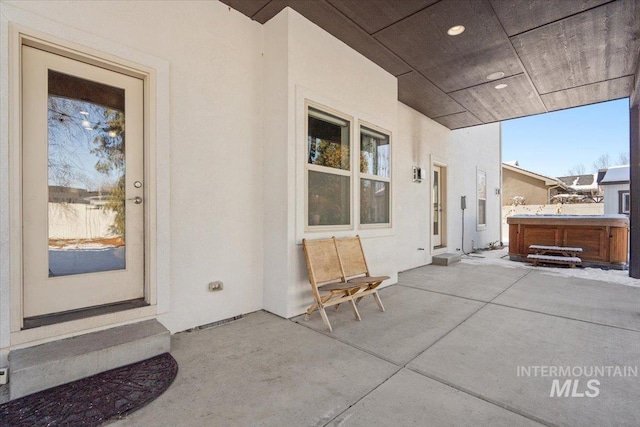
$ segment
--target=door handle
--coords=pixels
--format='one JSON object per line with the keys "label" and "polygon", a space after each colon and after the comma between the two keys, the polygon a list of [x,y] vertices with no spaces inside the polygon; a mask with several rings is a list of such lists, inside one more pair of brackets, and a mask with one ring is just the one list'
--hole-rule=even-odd
{"label": "door handle", "polygon": [[138,196],[134,197],[127,200],[131,200],[136,204],[141,204],[142,202],[142,197]]}

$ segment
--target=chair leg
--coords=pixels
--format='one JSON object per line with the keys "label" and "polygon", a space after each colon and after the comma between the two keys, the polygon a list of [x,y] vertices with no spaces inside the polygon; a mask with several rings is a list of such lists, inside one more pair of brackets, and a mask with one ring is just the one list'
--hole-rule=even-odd
{"label": "chair leg", "polygon": [[374,291],[373,295],[379,307],[382,312],[385,312],[385,310],[380,298],[377,291]]}
{"label": "chair leg", "polygon": [[308,320],[309,316],[318,308],[318,304],[319,303],[315,302],[307,309],[306,313],[305,320]]}
{"label": "chair leg", "polygon": [[328,318],[325,310],[324,307],[320,306],[319,306],[319,310],[322,318],[324,322],[328,328],[330,332],[332,332],[332,328]]}
{"label": "chair leg", "polygon": [[355,316],[358,321],[361,321],[361,318],[355,302],[353,299],[350,299],[349,302],[351,305]]}

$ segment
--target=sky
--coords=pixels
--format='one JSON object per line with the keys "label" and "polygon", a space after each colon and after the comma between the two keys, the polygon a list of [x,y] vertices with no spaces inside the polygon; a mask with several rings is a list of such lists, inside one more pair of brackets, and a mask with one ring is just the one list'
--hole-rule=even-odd
{"label": "sky", "polygon": [[602,154],[609,154],[612,166],[616,164],[621,153],[628,155],[629,149],[629,99],[624,99],[510,120],[502,122],[502,161],[517,160],[520,167],[545,175],[553,177],[569,175],[569,170],[576,165],[583,164],[585,168],[585,173],[594,173],[593,164]]}

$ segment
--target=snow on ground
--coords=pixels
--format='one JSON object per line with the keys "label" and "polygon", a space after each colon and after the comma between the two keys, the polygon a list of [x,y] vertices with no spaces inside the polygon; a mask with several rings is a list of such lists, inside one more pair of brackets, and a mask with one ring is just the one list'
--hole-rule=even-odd
{"label": "snow on ground", "polygon": [[75,248],[67,247],[63,249],[57,248],[55,249],[49,248],[49,271],[51,276],[59,276],[99,272],[103,271],[120,270],[125,269],[125,256],[126,250],[124,246],[118,247],[99,245],[95,248],[91,245],[80,245],[80,248]]}
{"label": "snow on ground", "polygon": [[461,262],[473,265],[497,265],[507,268],[513,268],[534,269],[543,274],[554,276],[582,278],[580,279],[601,281],[635,287],[640,287],[640,279],[636,279],[629,277],[629,272],[620,270],[604,270],[600,268],[586,268],[578,267],[574,268],[558,267],[547,267],[543,266],[535,267],[529,263],[514,261],[510,260],[508,254],[508,248],[491,251],[485,251],[474,254],[463,256]]}

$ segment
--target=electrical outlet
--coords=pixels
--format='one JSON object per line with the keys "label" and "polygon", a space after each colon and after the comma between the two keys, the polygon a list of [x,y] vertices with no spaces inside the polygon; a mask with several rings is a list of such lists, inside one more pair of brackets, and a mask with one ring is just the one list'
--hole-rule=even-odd
{"label": "electrical outlet", "polygon": [[8,368],[0,368],[0,385],[3,385],[8,383]]}
{"label": "electrical outlet", "polygon": [[223,289],[223,282],[221,281],[213,281],[215,282],[210,282],[208,286],[208,290],[211,292],[224,290]]}

